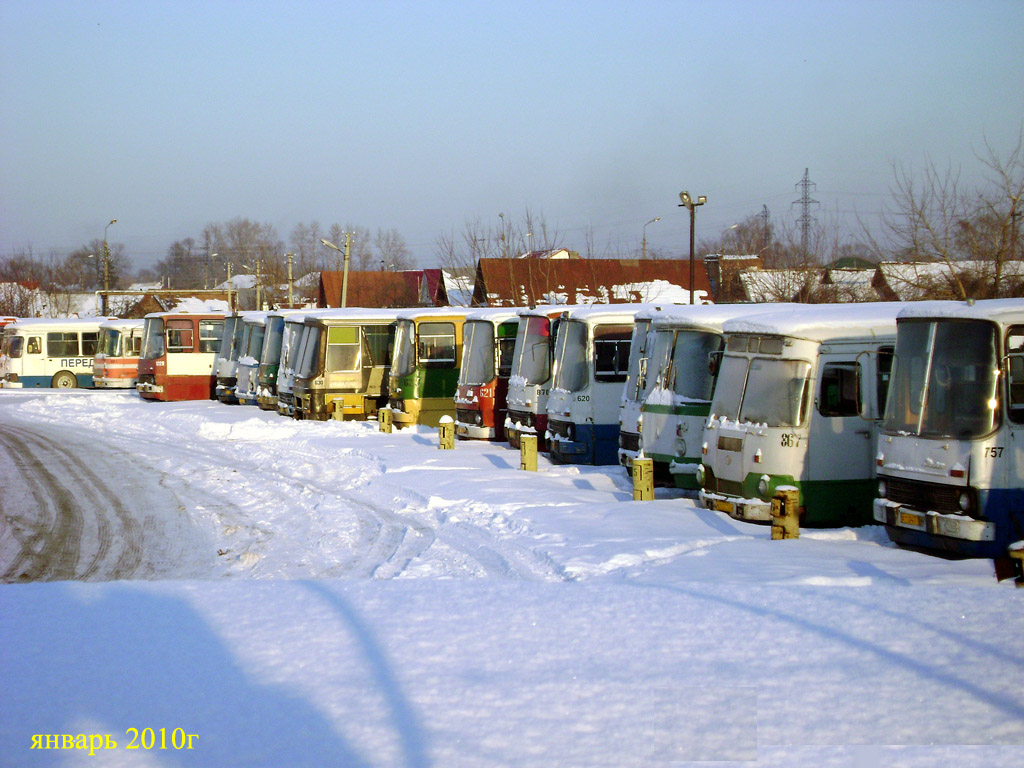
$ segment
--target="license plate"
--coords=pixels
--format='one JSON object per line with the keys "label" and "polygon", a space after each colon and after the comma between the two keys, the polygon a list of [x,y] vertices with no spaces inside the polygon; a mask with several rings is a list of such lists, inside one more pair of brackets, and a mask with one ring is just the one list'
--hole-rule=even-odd
{"label": "license plate", "polygon": [[901,511],[899,514],[899,524],[914,527],[923,527],[924,523],[924,518],[920,515]]}
{"label": "license plate", "polygon": [[716,500],[714,503],[715,510],[729,514],[733,513],[735,508],[733,503],[731,502]]}

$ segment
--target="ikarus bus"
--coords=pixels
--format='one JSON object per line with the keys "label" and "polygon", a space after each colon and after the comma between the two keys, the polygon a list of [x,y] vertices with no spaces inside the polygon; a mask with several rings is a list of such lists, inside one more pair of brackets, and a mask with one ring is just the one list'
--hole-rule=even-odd
{"label": "ikarus bus", "polygon": [[1010,544],[1024,539],[1024,299],[998,299],[973,302],[920,302],[906,305],[898,318],[895,361],[889,397],[876,457],[879,497],[874,503],[874,519],[884,524],[891,539],[899,544],[962,556],[1004,558]]}
{"label": "ikarus bus", "polygon": [[701,443],[716,379],[717,358],[724,345],[723,323],[736,317],[788,308],[793,305],[674,305],[650,312],[639,312],[630,353],[630,368],[624,390],[620,421],[619,462],[628,468],[639,453],[654,461],[655,477],[685,490],[698,490],[696,474],[702,458]]}
{"label": "ikarus bus", "polygon": [[506,401],[508,410],[504,426],[505,436],[511,447],[519,449],[521,434],[536,435],[538,450],[547,450],[546,434],[547,428],[547,404],[553,372],[555,342],[563,314],[574,306],[544,305],[519,310],[520,321],[517,330]]}
{"label": "ikarus bus", "polygon": [[222,338],[219,350],[216,357],[214,373],[216,378],[215,399],[226,404],[237,404],[236,394],[238,361],[243,351],[244,317],[251,315],[254,311],[236,311],[225,316]]}
{"label": "ikarus bus", "polygon": [[138,361],[142,344],[142,337],[144,321],[140,319],[113,319],[101,323],[99,341],[94,359],[93,374],[93,385],[98,388],[111,388],[134,389],[137,381]]}
{"label": "ikarus bus", "polygon": [[293,387],[296,367],[300,358],[302,340],[306,330],[305,320],[318,312],[324,312],[328,310],[314,310],[309,312],[286,316],[282,339],[281,358],[277,376],[277,401],[276,408],[279,414],[288,417],[293,417],[295,413]]}
{"label": "ikarus bus", "polygon": [[448,307],[399,311],[389,381],[389,405],[393,413],[395,426],[408,426],[418,424],[436,427],[443,416],[455,417],[454,397],[457,388],[463,341],[463,325],[469,309]]}
{"label": "ikarus bus", "polygon": [[880,304],[820,305],[728,320],[723,326],[727,339],[702,445],[703,461],[697,476],[701,504],[743,520],[770,521],[772,496],[781,485],[798,489],[802,526],[855,526],[871,523],[874,492],[874,446],[888,385],[899,304]]}
{"label": "ikarus bus", "polygon": [[321,420],[332,419],[363,420],[374,417],[388,399],[388,379],[398,310],[353,308],[336,309],[306,319],[293,385],[294,417]]}
{"label": "ikarus bus", "polygon": [[137,389],[141,397],[148,400],[174,401],[211,399],[215,384],[213,366],[222,338],[225,315],[221,313],[165,312],[146,314],[143,335],[143,346],[139,361]]}
{"label": "ikarus bus", "polygon": [[100,324],[108,318],[70,318],[56,319],[33,318],[18,320],[5,326],[0,354],[1,365],[0,382],[5,388],[33,388],[37,387],[70,388],[93,386],[93,364],[98,345]]}
{"label": "ikarus bus", "polygon": [[[659,306],[637,312],[634,321],[634,327],[630,345],[629,360],[619,410],[619,446],[618,453],[619,463],[631,473],[632,461],[640,453],[641,407],[653,379],[647,376],[650,356],[654,341],[653,319],[662,311]],[[664,468],[655,462],[655,474],[664,477]]]}
{"label": "ikarus bus", "polygon": [[547,440],[551,460],[563,463],[608,465],[618,463],[619,407],[628,367],[630,346],[636,312],[650,308],[646,305],[619,304],[594,306],[569,311],[563,318],[556,342],[553,382],[547,405]]}
{"label": "ikarus bus", "polygon": [[235,398],[240,405],[255,405],[257,401],[257,394],[258,372],[265,333],[266,311],[256,311],[248,314],[242,319],[243,330],[240,353],[238,357],[237,365],[235,391]]}
{"label": "ikarus bus", "polygon": [[466,316],[463,333],[463,355],[455,401],[456,409],[455,432],[461,439],[504,439],[504,427],[507,411],[507,395],[519,317],[515,311],[491,309],[478,311]]}
{"label": "ikarus bus", "polygon": [[285,356],[284,340],[285,334],[285,319],[289,317],[305,317],[306,310],[279,310],[268,312],[266,319],[263,346],[260,357],[257,385],[257,405],[262,410],[276,410],[278,403],[277,383],[282,360]]}

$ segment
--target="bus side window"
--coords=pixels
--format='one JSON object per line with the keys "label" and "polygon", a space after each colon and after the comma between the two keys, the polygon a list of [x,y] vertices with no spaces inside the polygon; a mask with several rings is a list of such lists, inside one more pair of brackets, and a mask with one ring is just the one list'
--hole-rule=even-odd
{"label": "bus side window", "polygon": [[168,320],[166,325],[167,349],[168,353],[177,352],[193,352],[193,326],[191,321],[187,320]]}
{"label": "bus side window", "polygon": [[41,337],[36,336],[28,337],[27,354],[33,355],[41,353]]}
{"label": "bus side window", "polygon": [[823,416],[836,417],[854,416],[860,414],[860,393],[859,380],[860,366],[856,362],[826,364],[821,375],[821,386],[819,394],[818,409]]}
{"label": "bus side window", "polygon": [[1006,342],[1008,378],[1007,385],[1007,412],[1010,420],[1016,423],[1024,423],[1024,327],[1013,327],[1008,333]]}
{"label": "bus side window", "polygon": [[82,354],[86,356],[94,356],[96,352],[98,339],[99,335],[98,332],[83,332],[81,341],[82,345]]}
{"label": "bus side window", "polygon": [[878,413],[876,414],[878,418],[883,418],[885,414],[894,353],[894,347],[880,347],[877,359],[877,391]]}
{"label": "bus side window", "polygon": [[47,332],[47,357],[76,357],[80,355],[79,346],[79,338],[78,333],[72,331],[68,332]]}

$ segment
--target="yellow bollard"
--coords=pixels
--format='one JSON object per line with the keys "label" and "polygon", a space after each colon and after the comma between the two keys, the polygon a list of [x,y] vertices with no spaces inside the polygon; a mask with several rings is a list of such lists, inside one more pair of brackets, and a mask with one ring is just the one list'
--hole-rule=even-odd
{"label": "yellow bollard", "polygon": [[1024,588],[1024,549],[1010,549],[1009,554],[1013,568],[1016,575],[1015,584],[1017,587]]}
{"label": "yellow bollard", "polygon": [[440,419],[439,426],[439,449],[446,450],[450,450],[454,449],[455,439],[455,427],[454,422],[450,416],[444,416]]}
{"label": "yellow bollard", "polygon": [[520,436],[521,470],[537,472],[537,435],[523,434]]}
{"label": "yellow bollard", "polygon": [[392,433],[393,429],[393,413],[390,407],[383,407],[378,412],[379,431],[385,433]]}
{"label": "yellow bollard", "polygon": [[771,531],[771,538],[775,540],[799,538],[799,490],[791,486],[784,486],[777,489],[771,503],[772,526]]}
{"label": "yellow bollard", "polygon": [[645,501],[654,499],[653,466],[653,460],[648,458],[634,458],[632,462],[633,497],[634,501]]}

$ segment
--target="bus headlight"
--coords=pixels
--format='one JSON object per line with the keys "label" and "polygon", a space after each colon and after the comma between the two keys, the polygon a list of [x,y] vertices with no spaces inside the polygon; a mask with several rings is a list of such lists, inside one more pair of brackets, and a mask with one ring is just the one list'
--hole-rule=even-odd
{"label": "bus headlight", "polygon": [[971,499],[970,494],[965,491],[960,494],[958,500],[958,505],[964,513],[968,513],[971,508]]}
{"label": "bus headlight", "polygon": [[877,490],[877,494],[878,498],[883,499],[887,498],[887,486],[884,480],[879,480]]}
{"label": "bus headlight", "polygon": [[697,468],[695,476],[697,485],[702,488],[705,486],[706,473],[704,465],[700,464]]}
{"label": "bus headlight", "polygon": [[757,486],[757,489],[760,495],[767,496],[769,491],[769,479],[767,475],[763,475],[760,479]]}

